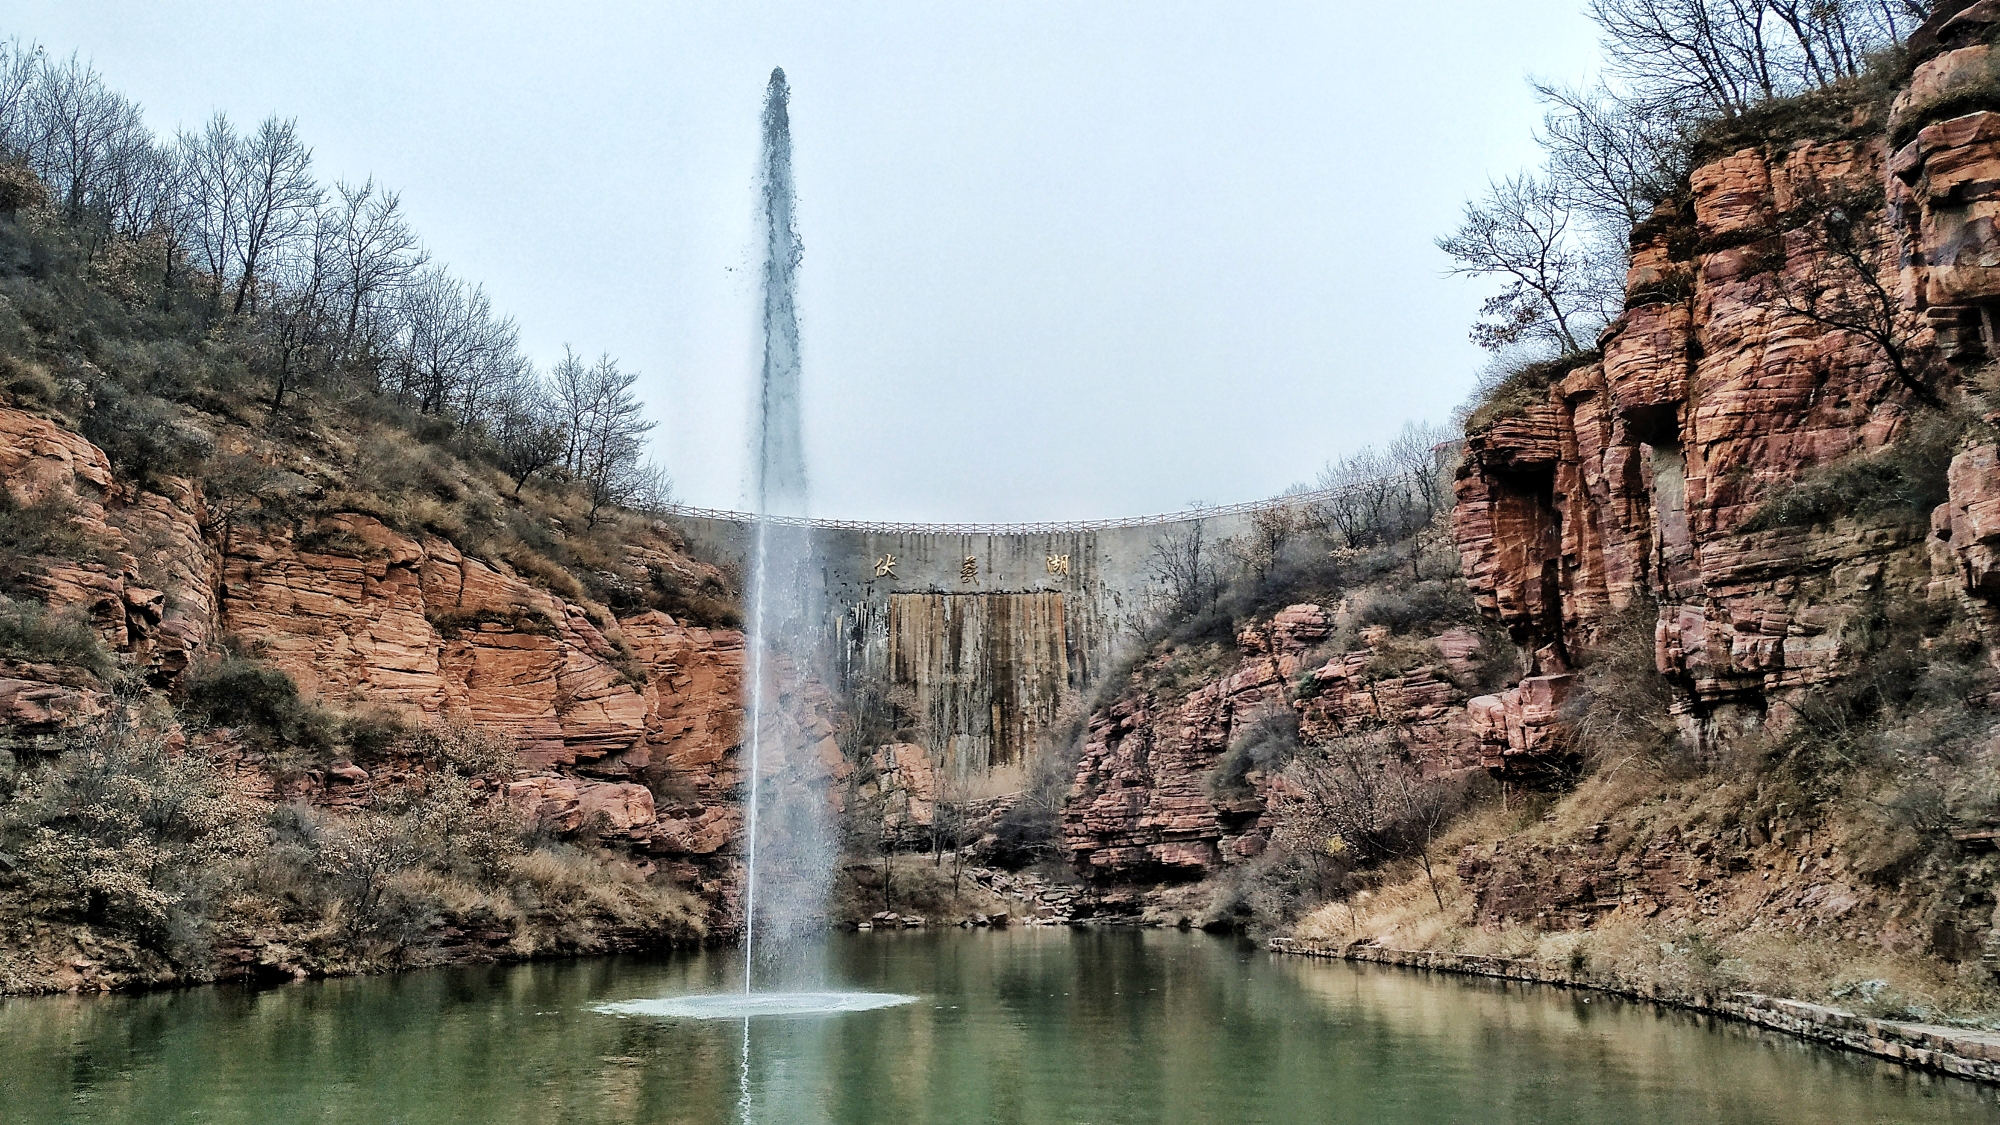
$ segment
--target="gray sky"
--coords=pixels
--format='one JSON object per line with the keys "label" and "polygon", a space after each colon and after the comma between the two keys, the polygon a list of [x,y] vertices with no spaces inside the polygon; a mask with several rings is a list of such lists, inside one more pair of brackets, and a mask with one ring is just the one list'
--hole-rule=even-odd
{"label": "gray sky", "polygon": [[807,437],[817,514],[898,519],[1059,519],[1138,514],[1263,497],[1412,419],[1445,419],[1482,361],[1464,332],[1487,288],[1446,276],[1433,242],[1487,178],[1532,162],[1537,111],[1523,78],[1579,76],[1596,56],[1581,0],[1442,0],[1436,3],[1035,3],[221,4],[27,0],[11,5],[0,30],[84,54],[164,132],[222,109],[246,124],[273,110],[297,117],[322,179],[374,176],[399,190],[434,256],[487,287],[544,366],[568,344],[636,367],[658,430],[657,453],[688,503],[735,507],[744,493],[745,420],[755,362],[753,224],[759,100],[772,65],[791,77],[800,208]]}

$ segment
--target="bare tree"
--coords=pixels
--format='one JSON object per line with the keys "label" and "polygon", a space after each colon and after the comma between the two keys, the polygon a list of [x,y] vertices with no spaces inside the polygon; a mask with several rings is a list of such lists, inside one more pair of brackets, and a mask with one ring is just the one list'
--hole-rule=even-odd
{"label": "bare tree", "polygon": [[502,397],[491,426],[491,436],[498,453],[499,465],[515,483],[514,494],[518,497],[527,478],[561,462],[568,444],[568,436],[562,420],[546,388],[530,367],[524,370]]}
{"label": "bare tree", "polygon": [[[1243,560],[1260,579],[1273,571],[1290,542],[1307,526],[1308,514],[1302,504],[1276,506],[1260,509],[1252,514],[1250,532],[1237,547]],[[1288,495],[1305,491],[1304,485],[1298,485],[1288,490]]]}
{"label": "bare tree", "polygon": [[227,116],[217,112],[197,134],[181,133],[177,139],[180,203],[187,238],[195,264],[207,274],[211,307],[219,305],[236,251],[244,206],[243,167],[238,155],[240,140]]}
{"label": "bare tree", "polygon": [[28,155],[29,139],[30,97],[44,60],[44,52],[39,44],[23,43],[17,36],[0,43],[0,155],[23,160]]}
{"label": "bare tree", "polygon": [[1353,549],[1394,541],[1429,523],[1447,502],[1448,478],[1454,435],[1442,427],[1408,423],[1384,453],[1368,446],[1345,458],[1328,463],[1318,476],[1319,489],[1332,494],[1316,504],[1315,518],[1337,536],[1344,546]]}
{"label": "bare tree", "polygon": [[482,290],[474,290],[481,314],[471,326],[477,343],[471,363],[457,387],[457,417],[460,425],[469,428],[479,425],[500,407],[510,389],[533,377],[531,362],[519,351],[519,329],[512,317],[494,318]]}
{"label": "bare tree", "polygon": [[97,234],[108,235],[110,219],[108,194],[121,158],[148,140],[139,107],[105,86],[100,75],[74,54],[59,65],[43,62],[27,93],[28,119],[26,152],[30,163],[48,184],[54,199],[70,223],[82,225],[88,219]]}
{"label": "bare tree", "polygon": [[572,349],[565,345],[564,357],[551,368],[549,379],[551,402],[557,414],[566,439],[562,460],[564,470],[574,477],[581,472],[583,449],[588,422],[593,410],[593,393],[590,380],[590,369]]}
{"label": "bare tree", "polygon": [[589,367],[569,353],[545,386],[520,350],[518,326],[494,310],[484,290],[429,264],[397,196],[373,181],[337,184],[332,207],[312,173],[312,155],[292,120],[271,116],[246,136],[221,113],[162,146],[146,128],[138,106],[113,90],[78,56],[52,63],[35,44],[0,41],[0,159],[26,167],[9,175],[8,209],[53,203],[72,233],[91,250],[119,239],[137,254],[120,261],[158,261],[163,301],[184,285],[180,271],[198,274],[212,313],[229,312],[228,333],[253,345],[272,382],[270,405],[281,412],[307,382],[339,369],[363,378],[375,393],[394,394],[423,413],[451,418],[467,433],[485,435],[519,492],[529,477],[558,465],[587,492],[593,525],[608,506],[661,507],[670,495],[670,480],[644,458],[646,423],[629,374],[607,355]]}
{"label": "bare tree", "polygon": [[1771,264],[1776,307],[1827,329],[1849,333],[1873,345],[1882,355],[1897,383],[1926,405],[1942,405],[1929,383],[1928,355],[1914,348],[1899,296],[1882,277],[1882,248],[1871,235],[1880,225],[1866,220],[1885,205],[1879,187],[1859,191],[1814,185],[1801,192],[1801,200],[1784,219],[1789,232],[1784,245],[1801,250],[1802,271],[1791,270],[1783,250]]}
{"label": "bare tree", "polygon": [[297,137],[295,119],[281,120],[273,116],[264,120],[255,133],[243,137],[236,150],[240,168],[237,181],[242,191],[241,225],[236,247],[237,286],[232,312],[240,315],[248,305],[254,308],[258,271],[268,257],[275,256],[285,244],[307,232],[315,220],[323,194],[310,172],[311,152]]}
{"label": "bare tree", "polygon": [[403,292],[399,310],[403,335],[392,366],[398,396],[414,404],[421,413],[453,416],[463,425],[474,425],[492,405],[500,387],[507,385],[525,363],[518,350],[518,329],[511,318],[496,318],[482,286],[469,286],[440,266],[421,270]]}
{"label": "bare tree", "polygon": [[1460,442],[1460,435],[1447,427],[1425,423],[1407,422],[1385,450],[1385,468],[1406,488],[1411,524],[1428,524],[1449,505],[1450,477]]}
{"label": "bare tree", "polygon": [[1165,608],[1175,616],[1190,616],[1208,607],[1219,597],[1223,586],[1216,545],[1208,539],[1205,518],[1196,518],[1163,533],[1154,543],[1149,558],[1150,578],[1165,600]]}
{"label": "bare tree", "polygon": [[371,177],[358,186],[340,182],[335,188],[339,218],[337,248],[339,296],[346,306],[339,349],[344,359],[351,355],[367,326],[365,314],[379,303],[391,299],[429,260],[401,211],[399,194],[378,189]]}
{"label": "bare tree", "polygon": [[[578,377],[569,369],[559,379],[556,391],[561,408],[579,410],[571,419],[575,472],[589,501],[588,522],[594,528],[605,508],[615,506],[663,506],[669,485],[663,472],[644,461],[645,436],[654,426],[643,418],[643,405],[632,390],[638,373],[621,371],[613,358],[606,354]],[[576,380],[566,386],[563,380]]]}
{"label": "bare tree", "polygon": [[331,320],[335,298],[334,279],[338,264],[338,237],[337,216],[316,207],[303,242],[296,246],[286,245],[272,268],[273,295],[268,312],[268,335],[275,368],[271,405],[274,413],[283,410],[287,390],[330,358]]}
{"label": "bare tree", "polygon": [[186,257],[189,221],[182,181],[185,165],[179,150],[159,145],[143,131],[132,134],[112,164],[105,195],[110,234],[135,246],[142,256],[158,261],[161,303],[169,303]]}
{"label": "bare tree", "polygon": [[1547,154],[1546,172],[1551,191],[1563,205],[1580,214],[1606,239],[1622,241],[1632,228],[1649,217],[1657,205],[1681,187],[1691,167],[1693,139],[1702,118],[1670,96],[1647,96],[1617,91],[1601,83],[1590,88],[1536,83],[1533,89],[1548,108],[1540,141]]}
{"label": "bare tree", "polygon": [[1824,87],[1861,72],[1868,54],[1904,38],[1927,13],[1927,5],[1871,0],[1592,0],[1587,11],[1603,32],[1603,42],[1613,73],[1637,90],[1667,95],[1722,116],[1737,116],[1763,101]]}
{"label": "bare tree", "polygon": [[1549,181],[1526,173],[1491,184],[1484,202],[1468,202],[1458,231],[1436,242],[1453,260],[1452,275],[1499,277],[1506,283],[1501,292],[1483,303],[1481,313],[1487,320],[1475,326],[1471,337],[1484,348],[1497,349],[1525,342],[1547,345],[1566,355],[1584,350],[1615,310],[1623,277],[1613,279],[1623,261],[1586,243],[1574,228],[1574,212]]}
{"label": "bare tree", "polygon": [[1432,850],[1436,840],[1466,799],[1467,782],[1462,779],[1424,777],[1417,767],[1405,760],[1393,735],[1385,730],[1337,739],[1299,754],[1286,769],[1287,816],[1312,827],[1331,851],[1350,854],[1359,863],[1406,858],[1417,860],[1441,911],[1443,904],[1433,865]]}

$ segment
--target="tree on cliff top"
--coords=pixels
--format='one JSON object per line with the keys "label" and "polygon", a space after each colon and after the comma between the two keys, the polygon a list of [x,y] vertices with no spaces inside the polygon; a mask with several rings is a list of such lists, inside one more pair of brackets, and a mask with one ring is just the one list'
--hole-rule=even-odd
{"label": "tree on cliff top", "polygon": [[1862,72],[1869,54],[1901,41],[1929,14],[1929,4],[1897,0],[1592,0],[1587,13],[1599,27],[1611,72],[1635,90],[1652,97],[1699,107],[1713,115],[1736,116],[1763,102],[1824,87]]}
{"label": "tree on cliff top", "polygon": [[[156,138],[137,107],[76,56],[52,60],[39,46],[0,40],[0,218],[38,209],[37,220],[16,230],[39,245],[36,270],[91,264],[90,299],[108,298],[91,315],[150,318],[145,348],[165,357],[109,359],[94,341],[126,330],[108,322],[93,333],[48,333],[41,360],[58,367],[75,357],[89,361],[91,405],[83,426],[126,470],[134,467],[112,447],[137,417],[170,417],[176,401],[208,411],[240,387],[234,366],[263,385],[272,415],[311,416],[296,392],[318,389],[363,417],[406,417],[428,442],[450,442],[456,453],[502,467],[519,490],[529,476],[546,471],[588,501],[593,527],[607,505],[659,504],[666,493],[666,479],[643,462],[647,431],[632,384],[607,356],[573,386],[546,384],[521,349],[518,329],[477,284],[430,263],[395,194],[370,180],[326,186],[314,177],[311,152],[292,120],[274,115],[247,129],[218,113],[196,129]],[[546,454],[560,431],[561,472]]]}
{"label": "tree on cliff top", "polygon": [[1451,274],[1498,277],[1506,283],[1501,291],[1485,301],[1471,337],[1484,348],[1498,350],[1524,344],[1549,348],[1562,355],[1584,351],[1616,310],[1617,259],[1598,250],[1580,232],[1572,209],[1553,181],[1525,173],[1492,183],[1484,202],[1468,202],[1459,229],[1436,242],[1454,261]]}
{"label": "tree on cliff top", "polygon": [[1539,140],[1547,156],[1542,170],[1493,181],[1483,199],[1468,202],[1458,229],[1437,243],[1453,259],[1452,274],[1500,278],[1505,288],[1485,302],[1472,339],[1494,352],[1527,345],[1539,359],[1587,351],[1596,332],[1622,309],[1630,231],[1687,182],[1697,134],[1706,123],[1740,116],[1763,103],[1832,86],[1862,74],[1871,55],[1903,40],[1929,12],[1929,5],[1900,0],[1592,0],[1586,13],[1600,29],[1608,80],[1580,87],[1537,82],[1534,89],[1549,108]]}

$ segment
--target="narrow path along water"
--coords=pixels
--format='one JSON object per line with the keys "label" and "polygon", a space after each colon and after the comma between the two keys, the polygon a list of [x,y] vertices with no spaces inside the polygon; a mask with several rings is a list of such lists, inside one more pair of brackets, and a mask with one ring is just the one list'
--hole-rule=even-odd
{"label": "narrow path along water", "polygon": [[735,991],[743,966],[735,951],[432,971],[392,977],[100,998],[36,998],[0,1002],[0,1120],[15,1125],[73,1122],[355,1123],[722,1122],[737,1120],[746,1076],[759,1122],[1273,1122],[1586,1122],[1741,1123],[2000,1122],[1996,1092],[1687,1013],[1545,988],[1272,956],[1242,942],[1169,932],[1021,930],[836,935],[824,950],[830,991],[904,994],[914,1001],[870,1010],[757,1017],[748,1070],[740,1070],[738,1019],[688,1018],[674,998]]}

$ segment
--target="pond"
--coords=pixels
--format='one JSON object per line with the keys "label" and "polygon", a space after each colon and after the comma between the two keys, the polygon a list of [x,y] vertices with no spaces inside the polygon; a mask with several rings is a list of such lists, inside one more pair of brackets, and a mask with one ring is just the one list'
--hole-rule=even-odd
{"label": "pond", "polygon": [[834,935],[822,951],[826,988],[912,995],[909,1002],[824,1015],[762,1018],[746,1022],[634,1013],[624,1002],[729,990],[740,981],[741,961],[729,951],[446,970],[265,988],[223,987],[110,998],[25,998],[0,1003],[0,1121],[15,1125],[61,1122],[650,1123],[739,1121],[792,1122],[1371,1122],[2000,1122],[1996,1092],[1721,1021],[1564,990],[1269,955],[1239,940],[1158,931],[1022,929]]}

